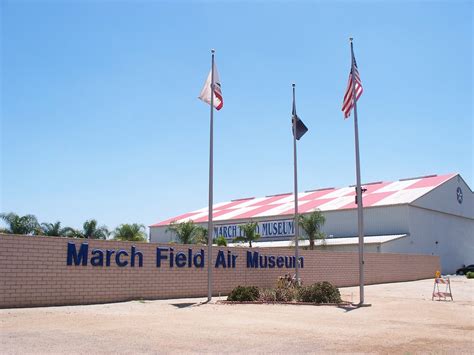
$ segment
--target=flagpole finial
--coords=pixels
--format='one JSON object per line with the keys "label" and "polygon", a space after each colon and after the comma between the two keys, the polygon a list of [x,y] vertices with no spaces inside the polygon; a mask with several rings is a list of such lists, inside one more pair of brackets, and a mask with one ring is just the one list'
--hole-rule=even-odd
{"label": "flagpole finial", "polygon": [[215,53],[215,49],[211,49],[211,53],[214,54]]}
{"label": "flagpole finial", "polygon": [[349,37],[349,40],[352,44],[353,40],[353,37]]}
{"label": "flagpole finial", "polygon": [[292,87],[295,88],[295,83],[292,83]]}

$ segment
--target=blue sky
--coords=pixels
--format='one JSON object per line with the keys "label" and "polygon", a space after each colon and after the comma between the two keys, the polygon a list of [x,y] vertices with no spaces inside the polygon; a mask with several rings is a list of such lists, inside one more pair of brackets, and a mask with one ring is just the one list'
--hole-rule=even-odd
{"label": "blue sky", "polygon": [[365,92],[359,101],[362,181],[389,180],[428,174],[459,172],[473,189],[473,26],[473,6],[471,1],[408,2],[210,2],[14,1],[1,1],[1,212],[34,213],[42,223],[59,220],[76,228],[92,217],[111,228],[121,223],[139,222],[146,225],[207,205],[209,108],[197,98],[210,67],[210,49],[214,47],[224,95],[224,108],[215,115],[215,202],[292,191],[291,83],[296,82],[298,113],[310,130],[299,142],[299,191],[330,186],[345,186],[355,183],[353,120],[344,121],[340,109],[350,64],[348,37],[355,36],[355,52]]}

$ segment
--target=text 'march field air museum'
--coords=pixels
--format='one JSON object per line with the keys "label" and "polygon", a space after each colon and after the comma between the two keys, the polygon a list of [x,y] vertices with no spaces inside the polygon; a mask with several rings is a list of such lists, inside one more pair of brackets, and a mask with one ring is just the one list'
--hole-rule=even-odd
{"label": "text 'march field air museum'", "polygon": [[[451,273],[464,264],[474,264],[474,205],[473,192],[459,174],[446,174],[403,179],[392,182],[376,182],[364,184],[366,191],[363,195],[364,215],[365,251],[370,252],[440,255],[443,273]],[[293,245],[294,229],[294,200],[292,192],[256,198],[243,198],[214,204],[214,237],[222,235],[230,241],[241,233],[238,225],[251,221],[258,222],[258,229],[261,239],[252,245],[256,247],[289,247]],[[339,188],[325,188],[298,193],[299,213],[306,214],[319,209],[327,219],[322,230],[327,236],[324,248],[334,251],[357,251],[357,209],[354,186]],[[208,207],[176,216],[150,226],[150,242],[168,242],[173,240],[174,234],[166,230],[171,222],[179,223],[190,220],[207,228]],[[308,241],[300,241],[301,246],[308,245]]]}

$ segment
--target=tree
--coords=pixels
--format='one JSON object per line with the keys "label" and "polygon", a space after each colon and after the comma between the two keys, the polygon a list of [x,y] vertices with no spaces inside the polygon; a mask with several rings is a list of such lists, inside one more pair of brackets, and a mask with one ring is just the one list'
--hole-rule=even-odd
{"label": "tree", "polygon": [[127,241],[134,241],[143,242],[147,241],[147,236],[145,230],[145,226],[141,224],[132,223],[134,224],[122,224],[113,231],[115,241],[116,240]]}
{"label": "tree", "polygon": [[87,220],[83,225],[83,231],[75,230],[71,233],[71,237],[77,238],[94,239],[99,239],[106,240],[110,233],[106,226],[102,226],[98,227],[95,219],[91,220]]}
{"label": "tree", "polygon": [[[204,241],[204,236],[207,236],[207,231],[203,226],[197,225],[191,220],[179,223],[171,222],[165,232],[171,232],[175,234],[178,242],[182,244],[190,244],[199,243]],[[206,242],[202,243],[206,245]]]}
{"label": "tree", "polygon": [[67,227],[61,228],[61,222],[57,221],[56,223],[41,223],[39,234],[47,236],[69,236],[74,234],[74,229]]}
{"label": "tree", "polygon": [[320,239],[324,241],[326,236],[320,230],[322,226],[323,226],[325,222],[325,218],[319,210],[317,210],[308,215],[299,215],[299,225],[302,228],[306,238],[304,239],[309,239],[309,249],[314,251],[315,240]]}
{"label": "tree", "polygon": [[252,242],[257,240],[260,239],[260,234],[256,233],[258,223],[256,222],[248,222],[250,223],[243,224],[239,226],[241,231],[242,233],[243,231],[243,236],[241,236],[234,238],[234,242],[247,242],[249,243],[249,247],[252,247]]}
{"label": "tree", "polygon": [[196,228],[197,229],[195,234],[194,243],[199,244],[207,245],[208,243],[208,232],[207,228],[203,227],[204,226],[197,225]]}
{"label": "tree", "polygon": [[20,216],[12,212],[7,214],[5,213],[0,214],[0,218],[4,221],[8,228],[2,228],[1,232],[8,234],[31,235],[38,231],[40,226],[37,219],[34,215],[28,215]]}

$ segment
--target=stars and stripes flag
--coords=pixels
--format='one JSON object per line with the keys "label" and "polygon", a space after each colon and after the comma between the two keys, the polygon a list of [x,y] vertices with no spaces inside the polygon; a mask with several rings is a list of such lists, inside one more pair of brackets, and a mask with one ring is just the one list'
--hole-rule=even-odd
{"label": "stars and stripes flag", "polygon": [[363,89],[357,65],[351,43],[351,50],[352,60],[351,69],[348,80],[347,88],[344,97],[343,101],[342,110],[344,114],[344,118],[347,119],[350,115],[352,109],[354,105],[354,99],[353,86],[355,83],[355,100],[357,101],[362,94],[363,93]]}
{"label": "stars and stripes flag", "polygon": [[[223,106],[223,100],[221,86],[220,79],[215,63],[214,65],[214,92],[213,105],[216,110],[220,110]],[[211,105],[211,87],[212,73],[212,69],[211,69],[204,85],[198,98]]]}

